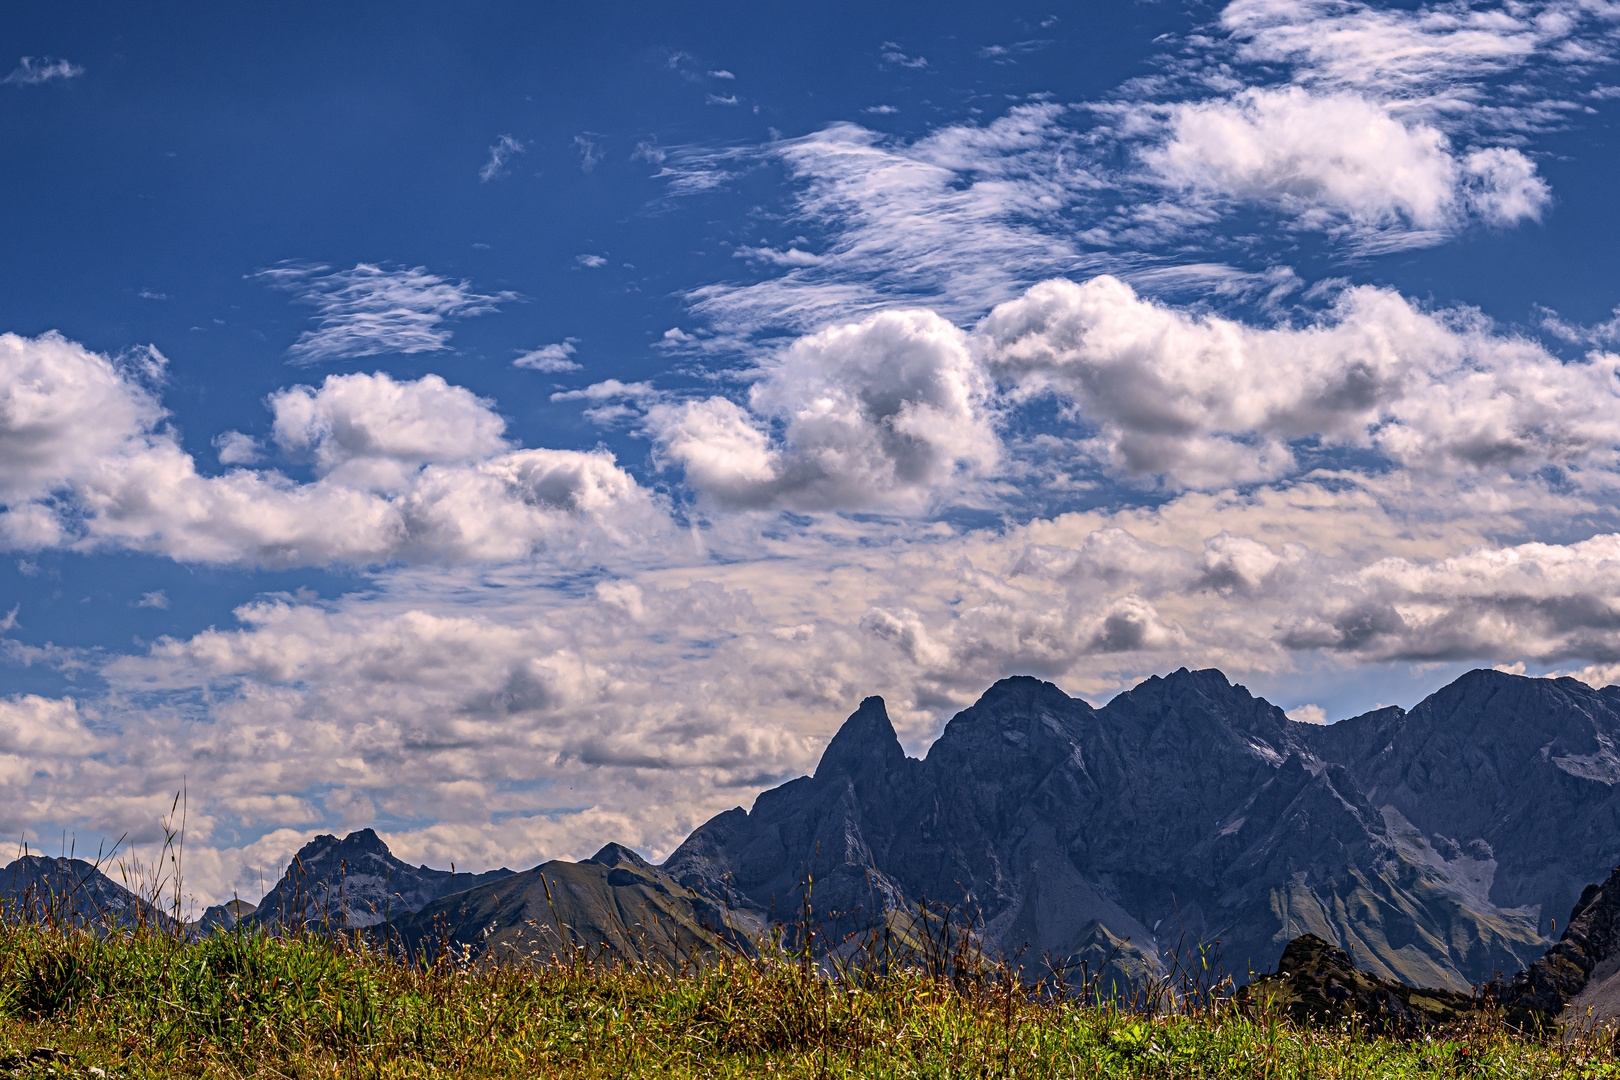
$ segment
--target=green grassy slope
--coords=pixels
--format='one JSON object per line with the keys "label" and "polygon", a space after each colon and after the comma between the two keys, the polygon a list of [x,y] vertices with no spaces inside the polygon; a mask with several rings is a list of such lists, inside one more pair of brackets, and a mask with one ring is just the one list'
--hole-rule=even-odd
{"label": "green grassy slope", "polygon": [[[1343,1030],[1296,1027],[1278,1015],[1246,1015],[1228,1006],[1190,1015],[1137,1016],[1123,1010],[1030,1000],[992,974],[959,984],[904,971],[870,981],[857,992],[839,987],[785,958],[722,961],[684,972],[645,967],[437,965],[411,968],[317,937],[277,940],[222,933],[199,945],[149,933],[120,937],[0,926],[0,1060],[20,1076],[89,1076],[92,1066],[112,1077],[272,1076],[669,1077],[1208,1077],[1213,1078],[1620,1077],[1612,1051],[1595,1045],[1538,1046],[1481,1022],[1422,1041],[1396,1042]],[[59,1052],[30,1063],[27,1052],[43,1045]]]}

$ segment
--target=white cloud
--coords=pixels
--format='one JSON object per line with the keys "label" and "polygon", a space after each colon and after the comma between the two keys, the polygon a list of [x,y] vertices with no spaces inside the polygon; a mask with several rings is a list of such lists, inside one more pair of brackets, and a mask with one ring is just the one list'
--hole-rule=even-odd
{"label": "white cloud", "polygon": [[44,497],[97,468],[101,462],[120,456],[155,428],[166,415],[151,385],[162,372],[161,356],[153,350],[148,367],[112,361],[52,332],[30,340],[11,333],[0,335],[0,499],[14,514],[19,504]]}
{"label": "white cloud", "polygon": [[37,59],[25,56],[20,59],[17,67],[0,81],[0,85],[37,85],[54,80],[74,78],[83,74],[84,68],[66,60],[47,57]]}
{"label": "white cloud", "polygon": [[706,73],[711,77],[727,80],[734,80],[735,76],[732,72],[722,69],[711,70]]}
{"label": "white cloud", "polygon": [[1286,714],[1290,720],[1297,722],[1324,726],[1327,722],[1325,710],[1321,706],[1313,704],[1306,704],[1287,710]]}
{"label": "white cloud", "polygon": [[1238,45],[1238,57],[1247,62],[1292,64],[1298,80],[1331,88],[1356,88],[1389,97],[1456,107],[1457,99],[1470,100],[1477,81],[1523,68],[1534,57],[1568,41],[1587,19],[1607,17],[1603,5],[1571,3],[1422,4],[1409,8],[1379,8],[1363,3],[1334,0],[1236,0],[1221,11],[1220,24]]}
{"label": "white cloud", "polygon": [[273,438],[286,451],[308,455],[314,462],[317,475],[357,490],[400,491],[409,485],[419,467],[431,463],[468,463],[491,458],[510,448],[503,436],[505,421],[492,411],[493,403],[431,374],[411,382],[397,382],[384,373],[328,376],[319,389],[300,385],[272,394],[267,401],[274,415]]}
{"label": "white cloud", "polygon": [[487,295],[474,292],[467,281],[452,282],[419,267],[407,269],[362,263],[349,270],[330,272],[323,266],[284,265],[252,275],[278,288],[295,293],[299,301],[317,308],[318,328],[302,334],[287,352],[293,363],[306,364],[392,353],[411,354],[448,349],[451,332],[444,324],[449,319],[492,313],[499,303],[517,298],[510,292]]}
{"label": "white cloud", "polygon": [[[787,329],[802,331],[899,302],[925,303],[949,317],[967,321],[1058,267],[1066,273],[1095,263],[1095,257],[1083,253],[1070,225],[1055,225],[1100,183],[1083,166],[1060,106],[1023,105],[984,127],[954,126],[910,143],[851,124],[837,124],[806,137],[774,143],[764,153],[786,165],[800,186],[794,196],[794,214],[828,233],[816,260],[781,261],[786,273],[755,283],[711,285],[690,292],[691,307],[727,336]],[[702,159],[686,154],[684,169],[698,173]]]}
{"label": "white cloud", "polygon": [[511,135],[501,135],[496,143],[489,148],[489,160],[481,168],[479,174],[481,182],[487,182],[501,174],[509,160],[516,155],[526,153],[526,146]]}
{"label": "white cloud", "polygon": [[1177,485],[1200,487],[1273,480],[1296,471],[1292,442],[1315,438],[1328,445],[1374,448],[1399,465],[1423,473],[1462,470],[1507,470],[1521,475],[1550,464],[1612,466],[1620,434],[1615,357],[1598,356],[1582,364],[1563,364],[1530,341],[1494,335],[1482,321],[1463,312],[1426,314],[1395,293],[1368,287],[1348,290],[1325,318],[1307,328],[1258,329],[1214,316],[1194,316],[1141,298],[1116,278],[1098,277],[1079,285],[1062,279],[1046,282],[991,312],[979,329],[986,356],[995,368],[1018,383],[1020,395],[1052,392],[1073,403],[1081,420],[1095,431],[1088,445],[1098,457],[1130,475],[1162,475]]}
{"label": "white cloud", "polygon": [[[757,507],[779,505],[805,508],[912,507],[924,506],[937,488],[989,472],[999,461],[1000,441],[994,429],[990,379],[968,349],[965,334],[931,311],[891,311],[802,338],[762,365],[749,397],[749,412],[722,398],[654,408],[647,419],[668,458],[684,467],[689,482],[722,505]],[[779,444],[770,431],[776,424],[782,429]]]}
{"label": "white cloud", "polygon": [[1548,199],[1548,188],[1517,149],[1480,149],[1458,159],[1444,133],[1427,124],[1397,120],[1382,104],[1353,93],[1314,94],[1297,87],[1244,90],[1233,97],[1167,107],[1166,140],[1141,152],[1144,163],[1161,183],[1217,198],[1273,204],[1306,227],[1327,228],[1344,225],[1370,231],[1411,230],[1419,241],[1438,231],[1454,229],[1473,216],[1501,226],[1538,217]]}
{"label": "white cloud", "polygon": [[1620,341],[1620,307],[1616,307],[1610,319],[1588,326],[1578,325],[1565,320],[1552,310],[1541,307],[1539,322],[1542,328],[1557,337],[1570,342],[1591,345],[1612,344]]}
{"label": "white cloud", "polygon": [[722,96],[711,93],[706,96],[706,104],[713,105],[736,106],[739,104],[739,99],[735,94]]}
{"label": "white cloud", "polygon": [[652,498],[607,453],[514,448],[503,438],[504,422],[484,400],[433,375],[400,383],[383,374],[331,376],[318,388],[298,386],[272,394],[273,436],[283,450],[312,460],[318,479],[301,485],[276,472],[242,468],[205,478],[163,422],[164,412],[146,383],[162,370],[154,352],[116,364],[52,333],[36,339],[0,336],[0,541],[18,550],[54,547],[148,551],[187,561],[285,566],[332,563],[374,564],[393,560],[512,561],[543,551],[553,558],[589,558],[594,545],[637,542],[669,527]]}
{"label": "white cloud", "polygon": [[136,606],[142,608],[152,608],[160,610],[167,610],[171,604],[165,590],[155,590],[144,593]]}
{"label": "white cloud", "polygon": [[513,361],[513,366],[548,373],[557,373],[578,370],[583,366],[571,358],[577,351],[573,338],[563,342],[550,344],[525,352]]}
{"label": "white cloud", "polygon": [[5,767],[4,757],[31,754],[71,757],[85,755],[103,747],[104,742],[86,728],[73,698],[48,699],[33,694],[0,699],[0,769]]}
{"label": "white cloud", "polygon": [[579,265],[587,268],[596,269],[607,265],[607,259],[601,255],[591,254],[576,255],[575,260]]}
{"label": "white cloud", "polygon": [[601,159],[601,153],[595,141],[585,135],[576,135],[573,140],[573,145],[580,157],[580,165],[581,171],[588,174],[592,172]]}
{"label": "white cloud", "polygon": [[913,69],[920,69],[928,67],[928,62],[926,58],[921,56],[909,56],[900,50],[899,46],[892,42],[885,42],[880,53],[883,63]]}
{"label": "white cloud", "polygon": [[227,431],[215,437],[212,443],[216,449],[218,461],[225,465],[249,465],[258,461],[262,455],[262,448],[257,439],[237,431]]}

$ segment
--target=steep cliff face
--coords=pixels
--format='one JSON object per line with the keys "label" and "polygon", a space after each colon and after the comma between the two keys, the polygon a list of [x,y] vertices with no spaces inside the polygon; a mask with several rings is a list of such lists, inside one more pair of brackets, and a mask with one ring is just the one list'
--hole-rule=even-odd
{"label": "steep cliff face", "polygon": [[243,915],[242,922],[252,925],[335,927],[353,928],[371,926],[387,921],[388,917],[417,911],[439,897],[513,874],[505,868],[476,875],[455,873],[408,864],[394,857],[379,836],[371,829],[363,829],[340,839],[332,835],[319,835],[298,851],[281,878],[253,912]]}
{"label": "steep cliff face", "polygon": [[1582,893],[1559,940],[1541,957],[1511,979],[1492,988],[1495,997],[1503,1005],[1510,1020],[1526,1027],[1555,1021],[1580,1027],[1592,1026],[1613,1030],[1620,1019],[1620,867],[1603,882],[1588,886]]}
{"label": "steep cliff face", "polygon": [[1520,968],[1543,950],[1556,907],[1620,858],[1616,811],[1620,695],[1565,680],[1536,680],[1490,672],[1472,672],[1411,710],[1384,709],[1326,728],[1299,724],[1215,671],[1181,671],[1145,682],[1097,710],[1034,678],[1005,679],[951,721],[922,761],[906,759],[879,700],[867,699],[835,737],[816,772],[761,795],[751,811],[731,810],[699,828],[662,868],[682,884],[759,917],[792,918],[809,877],[815,913],[853,929],[925,900],[957,907],[1008,956],[1064,958],[1095,955],[1102,941],[1136,973],[1164,971],[1181,939],[1220,941],[1228,969],[1239,977],[1272,967],[1286,942],[1307,932],[1352,952],[1357,963],[1380,978],[1459,989]]}

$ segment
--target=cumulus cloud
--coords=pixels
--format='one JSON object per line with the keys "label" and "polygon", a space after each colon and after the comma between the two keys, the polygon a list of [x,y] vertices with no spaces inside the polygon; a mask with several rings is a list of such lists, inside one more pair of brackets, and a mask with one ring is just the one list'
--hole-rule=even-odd
{"label": "cumulus cloud", "polygon": [[978,328],[988,362],[1023,394],[1057,393],[1095,433],[1087,444],[1098,457],[1132,476],[1160,475],[1179,486],[1203,487],[1273,480],[1296,470],[1294,443],[1311,438],[1323,445],[1372,448],[1408,469],[1424,472],[1487,469],[1526,473],[1548,465],[1612,465],[1620,436],[1615,357],[1599,354],[1582,363],[1563,364],[1530,341],[1497,335],[1467,312],[1425,313],[1391,290],[1353,288],[1314,326],[1260,329],[1215,316],[1197,316],[1143,299],[1124,283],[1105,275],[1084,283],[1052,280],[995,309]]}
{"label": "cumulus cloud", "polygon": [[165,414],[152,385],[162,373],[162,356],[152,351],[145,366],[111,360],[53,332],[30,340],[11,333],[0,335],[0,498],[12,512],[21,503],[47,496],[80,475],[93,471],[101,461],[122,456],[127,446],[153,431]]}
{"label": "cumulus cloud", "polygon": [[256,462],[262,457],[262,447],[257,439],[237,431],[227,431],[218,436],[212,441],[221,465],[248,465]]}
{"label": "cumulus cloud", "polygon": [[298,386],[272,394],[267,402],[274,415],[273,438],[285,450],[311,456],[318,476],[331,478],[350,488],[395,492],[404,488],[420,466],[430,463],[465,463],[494,456],[510,447],[503,437],[506,422],[493,412],[493,403],[432,374],[403,384],[382,373],[328,376],[320,387]]}
{"label": "cumulus cloud", "polygon": [[349,270],[332,271],[326,266],[286,265],[260,271],[253,276],[277,288],[294,293],[300,302],[314,307],[318,312],[316,329],[304,332],[287,351],[294,364],[310,364],[384,354],[413,354],[448,349],[451,332],[445,321],[493,312],[499,303],[516,299],[515,293],[479,294],[466,281],[454,282],[430,273],[424,267],[402,268],[362,263]]}
{"label": "cumulus cloud", "polygon": [[986,473],[999,462],[1000,444],[994,425],[991,383],[959,329],[930,311],[890,311],[799,339],[763,366],[748,398],[748,410],[724,398],[654,407],[647,420],[669,460],[682,465],[690,483],[721,505],[750,507],[783,506],[813,509],[924,505],[936,488]]}
{"label": "cumulus cloud", "polygon": [[[277,472],[236,468],[219,477],[202,476],[171,430],[150,384],[162,370],[155,352],[118,363],[51,333],[37,339],[0,336],[0,509],[0,540],[13,549],[60,547],[148,551],[187,561],[288,566],[337,562],[371,564],[396,560],[514,560],[540,551],[584,553],[594,537],[622,543],[666,528],[662,511],[608,453],[513,448],[491,403],[434,375],[403,383],[382,374],[331,376],[318,388],[298,385],[270,396],[273,438],[283,451],[309,459],[318,478],[302,485]],[[241,446],[227,437],[222,448]]]}
{"label": "cumulus cloud", "polygon": [[1355,93],[1313,94],[1299,87],[1244,90],[1233,97],[1171,106],[1166,121],[1167,139],[1143,151],[1142,160],[1161,183],[1208,196],[1273,204],[1306,227],[1329,228],[1346,225],[1365,230],[1406,229],[1422,234],[1453,228],[1472,217],[1503,226],[1539,216],[1550,195],[1531,162],[1515,149],[1492,148],[1456,156],[1446,135],[1428,124],[1399,121],[1381,104]]}
{"label": "cumulus cloud", "polygon": [[577,352],[573,338],[563,342],[550,344],[525,352],[513,361],[513,366],[548,373],[558,373],[580,369],[582,365],[570,358]]}

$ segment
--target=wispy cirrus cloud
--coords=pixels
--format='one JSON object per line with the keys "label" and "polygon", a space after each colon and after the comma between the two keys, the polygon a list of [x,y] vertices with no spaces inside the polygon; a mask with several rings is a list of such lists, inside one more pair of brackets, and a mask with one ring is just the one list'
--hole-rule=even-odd
{"label": "wispy cirrus cloud", "polygon": [[485,294],[474,291],[468,281],[451,281],[419,267],[408,268],[362,262],[349,270],[333,271],[327,266],[292,263],[262,270],[250,276],[294,295],[299,302],[317,309],[317,327],[302,334],[287,351],[293,364],[314,364],[384,354],[413,354],[447,349],[452,335],[446,321],[494,312],[500,303],[518,299],[512,292]]}
{"label": "wispy cirrus cloud", "polygon": [[526,145],[508,134],[499,137],[496,143],[489,148],[489,158],[479,172],[481,182],[488,182],[501,174],[510,160],[515,156],[526,152]]}
{"label": "wispy cirrus cloud", "polygon": [[[1566,115],[1559,95],[1609,61],[1618,24],[1609,9],[1578,3],[1438,5],[1393,9],[1311,0],[1242,0],[1226,7],[1209,31],[1166,41],[1161,74],[1125,83],[1108,99],[1065,105],[1047,101],[1021,104],[991,122],[951,124],[914,139],[889,136],[847,123],[754,147],[660,149],[658,173],[672,196],[710,192],[765,164],[785,167],[794,185],[785,217],[810,243],[738,245],[753,267],[778,267],[778,273],[702,286],[688,293],[695,310],[713,321],[723,340],[781,328],[812,329],[839,313],[920,301],[968,320],[1045,276],[1105,271],[1146,284],[1187,277],[1190,266],[1211,267],[1227,284],[1268,271],[1268,238],[1276,231],[1321,234],[1346,256],[1431,246],[1472,227],[1512,227],[1540,218],[1554,194],[1523,143]],[[1233,234],[1226,223],[1251,212],[1270,224],[1264,233]],[[917,61],[887,42],[888,64]]]}
{"label": "wispy cirrus cloud", "polygon": [[588,174],[592,172],[601,159],[601,152],[595,140],[588,135],[582,134],[574,136],[573,145],[580,158],[580,165],[581,171]]}
{"label": "wispy cirrus cloud", "polygon": [[928,67],[927,58],[920,55],[912,56],[903,52],[898,44],[893,42],[884,42],[880,51],[880,59],[884,65],[891,65],[911,69],[922,69]]}
{"label": "wispy cirrus cloud", "polygon": [[78,77],[84,73],[83,67],[63,59],[54,59],[49,57],[37,58],[24,56],[20,59],[17,67],[0,80],[0,85],[15,85],[20,86],[37,85],[56,80],[64,80]]}

